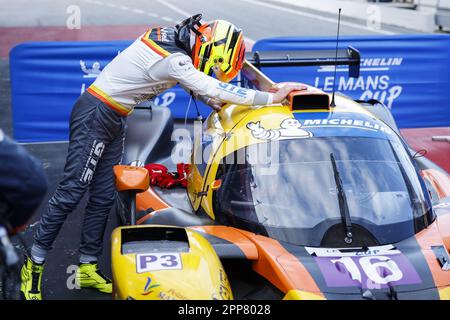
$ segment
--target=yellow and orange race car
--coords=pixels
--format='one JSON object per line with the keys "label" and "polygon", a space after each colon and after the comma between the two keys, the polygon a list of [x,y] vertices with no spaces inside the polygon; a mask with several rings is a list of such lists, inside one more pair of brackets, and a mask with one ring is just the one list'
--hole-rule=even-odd
{"label": "yellow and orange race car", "polygon": [[[402,138],[388,109],[378,101],[360,102],[339,94],[331,95],[310,86],[306,91],[293,93],[285,104],[254,107],[227,105],[219,112],[212,112],[202,125],[194,127],[194,138],[177,136],[169,109],[161,107],[149,111],[137,110],[129,119],[124,163],[132,163],[115,167],[117,188],[121,193],[115,209],[125,225],[114,230],[112,237],[112,267],[115,299],[353,299],[450,299],[450,179],[447,173],[419,154],[413,152]],[[340,59],[306,59],[290,54],[288,61],[279,56],[255,56],[247,61],[242,73],[251,84],[263,90],[277,86],[252,65],[269,65],[348,64],[354,73],[359,57],[351,47]],[[172,169],[177,161],[172,161],[186,147],[192,153],[187,188],[163,189],[149,185],[148,171],[141,166],[148,163],[161,163]]]}

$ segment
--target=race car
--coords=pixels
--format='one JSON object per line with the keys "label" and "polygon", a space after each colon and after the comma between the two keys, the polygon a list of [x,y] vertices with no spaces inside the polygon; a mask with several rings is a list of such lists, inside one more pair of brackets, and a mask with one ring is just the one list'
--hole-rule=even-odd
{"label": "race car", "polygon": [[[137,110],[129,119],[124,161],[131,164],[115,166],[117,189],[121,193],[115,208],[124,225],[115,229],[112,235],[112,268],[115,299],[292,299],[299,300],[322,299],[450,299],[450,179],[446,172],[408,147],[401,135],[389,110],[377,101],[357,101],[339,94],[329,94],[308,85],[308,90],[293,93],[285,104],[253,107],[226,104],[220,112],[212,112],[200,127],[195,127],[187,188],[166,189],[150,186],[148,171],[141,166],[150,163],[163,164],[172,170],[176,164],[170,160],[185,141],[172,141],[176,130],[168,108],[157,107],[150,110]],[[249,55],[242,74],[247,84],[265,91],[284,84],[274,84],[257,67],[266,66],[341,64],[350,65],[351,76],[358,76],[359,55],[356,49],[347,48],[335,60],[330,52],[315,52],[299,53],[256,53]]]}

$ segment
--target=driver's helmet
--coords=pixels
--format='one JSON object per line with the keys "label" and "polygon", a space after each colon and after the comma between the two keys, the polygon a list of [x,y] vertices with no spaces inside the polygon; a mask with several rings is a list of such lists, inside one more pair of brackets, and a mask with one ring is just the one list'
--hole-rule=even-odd
{"label": "driver's helmet", "polygon": [[215,20],[198,25],[197,28],[192,28],[195,35],[195,40],[192,47],[192,58],[194,66],[199,70],[210,76],[214,73],[219,81],[228,82],[235,78],[241,69],[245,58],[245,46],[243,36],[243,32],[231,23],[223,20]]}

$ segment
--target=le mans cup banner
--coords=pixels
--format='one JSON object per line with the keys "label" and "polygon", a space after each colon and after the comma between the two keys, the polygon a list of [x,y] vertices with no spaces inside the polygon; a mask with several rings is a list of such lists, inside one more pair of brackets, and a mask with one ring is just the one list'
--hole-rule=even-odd
{"label": "le mans cup banner", "polygon": [[[389,36],[341,37],[339,49],[352,45],[361,52],[361,74],[358,79],[348,78],[348,68],[341,66],[337,68],[336,86],[337,90],[355,99],[366,100],[373,98],[384,102],[391,110],[400,128],[450,126],[450,100],[448,96],[450,91],[450,35],[400,35]],[[11,51],[10,56],[14,137],[20,142],[61,141],[68,140],[68,132],[70,112],[76,100],[95,79],[108,62],[127,47],[132,41],[111,41],[109,42],[55,42],[27,43],[19,45]],[[276,82],[287,81],[297,81],[314,85],[328,92],[332,92],[334,67],[300,67],[262,68],[264,72]],[[298,37],[294,38],[275,38],[260,40],[254,45],[253,50],[333,50],[336,44],[334,37],[317,37],[311,38]],[[174,117],[180,119],[184,118],[190,97],[178,86],[165,92],[154,99],[156,105],[170,107]],[[206,117],[211,109],[198,101],[201,114]],[[192,103],[187,117],[192,118],[196,116],[195,107]]]}

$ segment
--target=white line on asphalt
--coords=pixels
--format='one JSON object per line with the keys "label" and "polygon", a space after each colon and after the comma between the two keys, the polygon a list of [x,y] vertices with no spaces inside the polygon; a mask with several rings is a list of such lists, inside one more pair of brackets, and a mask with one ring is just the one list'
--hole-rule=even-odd
{"label": "white line on asphalt", "polygon": [[[332,23],[336,24],[336,19],[329,18],[316,14],[309,13],[298,10],[287,8],[273,4],[266,3],[258,1],[250,0],[241,0],[255,5],[264,6],[270,8],[295,14],[306,17],[315,19]],[[395,34],[394,32],[386,31],[385,30],[369,28],[369,27],[354,23],[343,21],[341,19],[341,24],[350,27],[378,33],[382,34],[391,35]]]}
{"label": "white line on asphalt", "polygon": [[145,11],[144,11],[140,9],[132,9],[132,12],[139,14],[145,14]]}
{"label": "white line on asphalt", "polygon": [[[98,5],[107,6],[113,8],[118,8],[125,11],[130,11],[137,14],[144,14],[151,17],[156,18],[160,17],[161,19],[168,22],[179,22],[172,18],[165,16],[159,17],[159,15],[152,12],[146,12],[140,9],[132,8],[123,5],[119,6],[114,4],[106,3],[96,0],[83,0],[84,2],[89,3],[93,3]],[[171,4],[164,0],[157,0],[157,1],[183,16],[190,17],[191,14]],[[245,41],[251,48],[256,41],[253,39],[245,36]]]}
{"label": "white line on asphalt", "polygon": [[175,22],[175,20],[169,17],[163,16],[162,19],[169,22]]}
{"label": "white line on asphalt", "polygon": [[[188,17],[192,16],[192,14],[186,11],[185,11],[178,7],[164,0],[156,0],[167,7],[183,16]],[[248,37],[245,37],[245,41],[251,46],[253,46],[253,45],[256,41]]]}
{"label": "white line on asphalt", "polygon": [[187,12],[176,6],[164,0],[157,0],[158,2],[172,10],[178,13],[183,16],[188,17],[192,16],[193,15],[188,12]]}
{"label": "white line on asphalt", "polygon": [[[136,8],[132,8],[124,5],[118,5],[109,3],[105,3],[101,1],[95,0],[83,0],[84,2],[89,3],[95,4],[103,6],[107,6],[107,7],[120,9],[125,11],[129,11],[137,14],[141,14],[149,16],[154,18],[158,18],[160,16],[159,15],[152,12],[145,12],[144,10]],[[174,22],[176,21],[172,19],[167,17],[162,17],[163,20],[168,21]]]}

